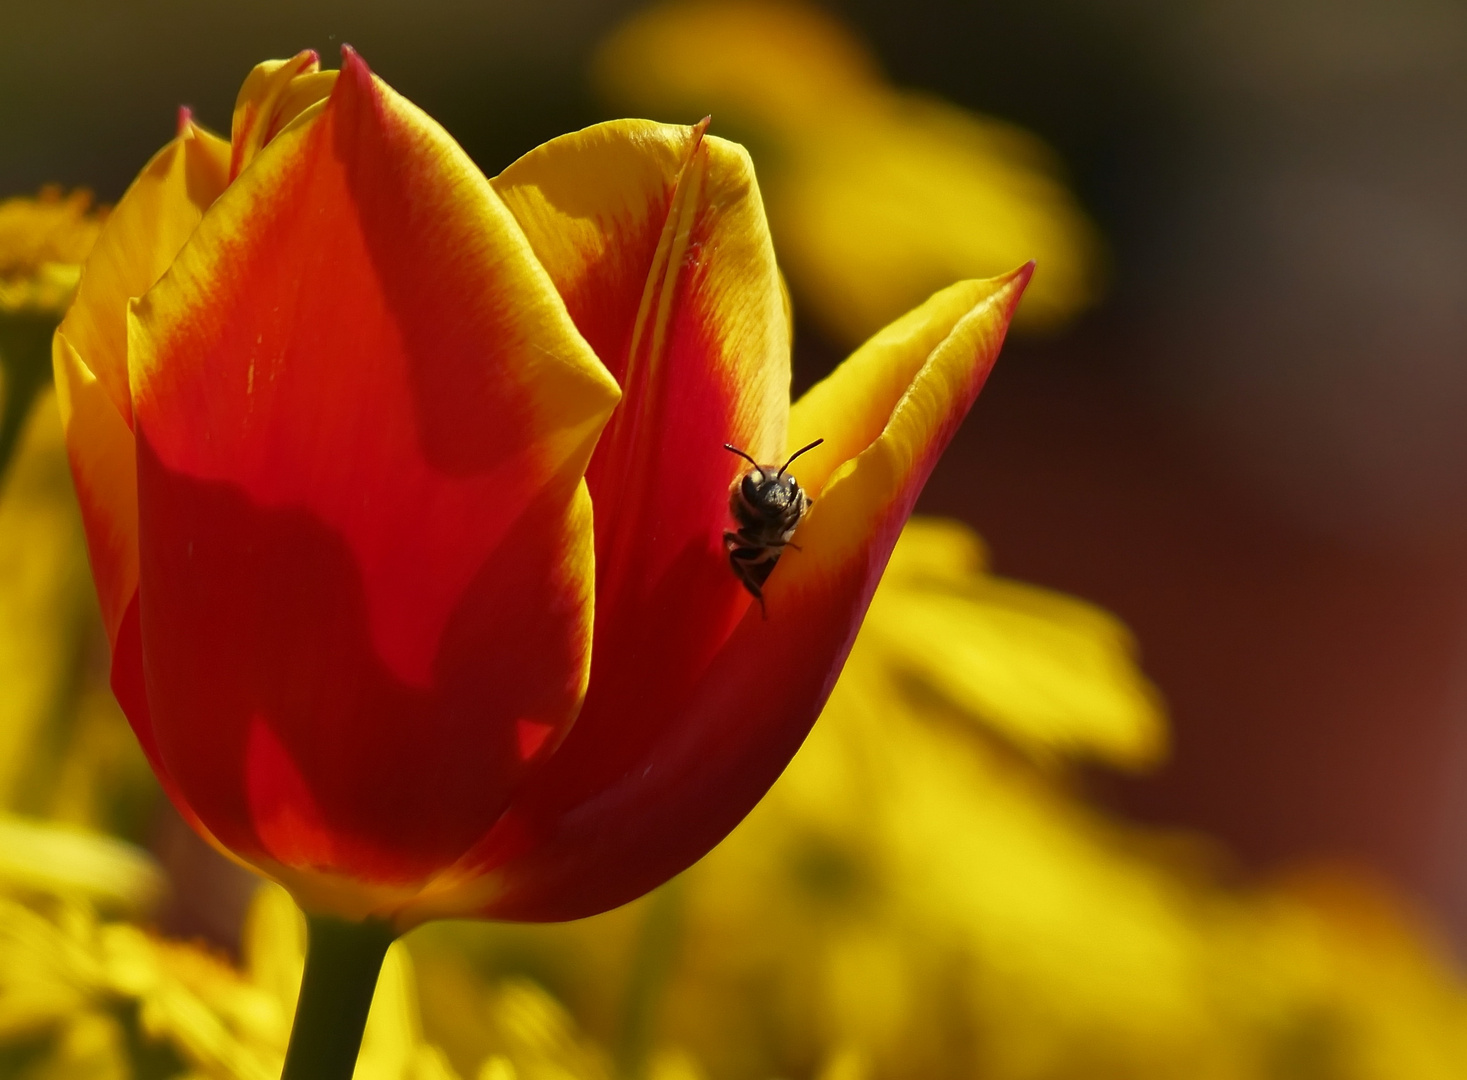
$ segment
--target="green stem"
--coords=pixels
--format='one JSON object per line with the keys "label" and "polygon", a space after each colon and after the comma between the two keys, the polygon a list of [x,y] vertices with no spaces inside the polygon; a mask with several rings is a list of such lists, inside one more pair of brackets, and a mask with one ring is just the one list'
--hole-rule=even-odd
{"label": "green stem", "polygon": [[327,916],[308,916],[307,962],[281,1080],[351,1080],[375,987],[386,952],[396,935],[390,925],[381,921],[351,922]]}

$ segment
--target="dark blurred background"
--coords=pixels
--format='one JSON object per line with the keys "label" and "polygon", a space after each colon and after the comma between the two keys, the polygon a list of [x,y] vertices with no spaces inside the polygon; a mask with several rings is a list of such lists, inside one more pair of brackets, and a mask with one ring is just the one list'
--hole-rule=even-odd
{"label": "dark blurred background", "polygon": [[[1467,941],[1467,324],[1467,8],[1457,0],[1036,0],[1023,4],[864,0],[832,6],[872,42],[895,81],[1028,126],[1059,150],[1081,199],[1107,236],[1112,268],[1107,301],[1058,337],[1012,341],[976,412],[930,485],[923,509],[967,519],[988,537],[1000,572],[1081,594],[1129,622],[1172,709],[1176,746],[1169,766],[1147,779],[1093,778],[1104,799],[1140,820],[1211,831],[1254,873],[1305,857],[1366,861],[1407,889],[1464,945]],[[361,50],[378,73],[440,120],[491,174],[540,141],[607,115],[588,90],[586,63],[600,37],[638,5],[607,0],[185,3],[180,0],[2,0],[0,21],[0,197],[51,182],[89,186],[110,201],[172,130],[178,104],[222,131],[241,78],[257,60],[314,46],[329,63],[344,40]],[[800,327],[796,379],[806,384],[834,361],[837,351]]]}

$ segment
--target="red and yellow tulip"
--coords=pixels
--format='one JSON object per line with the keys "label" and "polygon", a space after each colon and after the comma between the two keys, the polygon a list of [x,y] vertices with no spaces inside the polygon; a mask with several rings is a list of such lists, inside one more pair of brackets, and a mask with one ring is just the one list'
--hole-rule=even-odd
{"label": "red and yellow tulip", "polygon": [[[693,128],[620,120],[552,140],[489,180],[437,124],[381,82],[348,50],[341,72],[321,71],[313,53],[258,67],[243,85],[228,142],[183,117],[176,137],[148,164],[107,220],[55,342],[54,361],[119,699],[173,802],[215,844],[286,885],[307,910],[407,927],[440,914],[539,920],[584,916],[632,899],[697,860],[751,808],[799,746],[834,683],[901,526],[934,462],[981,388],[1029,274],[955,284],[881,332],[803,399],[789,405],[789,320],[753,169],[743,149]],[[771,461],[818,437],[826,442],[795,467],[816,502],[766,588],[766,620],[729,569],[722,542],[729,487],[744,467],[724,442]]]}

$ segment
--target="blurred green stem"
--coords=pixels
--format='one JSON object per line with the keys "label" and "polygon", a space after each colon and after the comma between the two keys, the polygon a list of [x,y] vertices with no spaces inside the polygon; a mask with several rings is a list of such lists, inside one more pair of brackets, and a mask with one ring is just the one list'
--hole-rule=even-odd
{"label": "blurred green stem", "polygon": [[623,1001],[615,1054],[616,1073],[624,1080],[640,1080],[646,1073],[654,1038],[659,1006],[676,961],[683,928],[684,890],[680,879],[674,879],[650,895]]}
{"label": "blurred green stem", "polygon": [[352,922],[328,916],[308,916],[308,956],[281,1080],[351,1080],[372,998],[387,949],[396,936],[390,925],[381,921]]}
{"label": "blurred green stem", "polygon": [[9,315],[0,317],[0,363],[3,367],[3,402],[0,406],[0,482],[3,482],[33,402],[51,377],[50,343],[57,321],[53,316]]}

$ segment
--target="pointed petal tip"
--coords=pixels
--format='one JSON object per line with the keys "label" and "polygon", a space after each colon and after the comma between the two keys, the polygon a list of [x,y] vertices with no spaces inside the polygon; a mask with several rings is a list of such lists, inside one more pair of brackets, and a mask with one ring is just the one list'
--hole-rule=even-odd
{"label": "pointed petal tip", "polygon": [[711,123],[711,115],[707,115],[691,127],[691,140],[687,154],[689,159],[700,149],[707,131]]}
{"label": "pointed petal tip", "polygon": [[372,70],[361,54],[348,44],[343,44],[341,48],[341,61],[340,74],[332,91],[333,99],[339,94],[358,96],[365,100],[373,100],[381,94],[381,87]]}
{"label": "pointed petal tip", "polygon": [[1037,266],[1037,261],[1032,259],[999,278],[1005,288],[1011,291],[1013,296],[1013,300],[1015,304],[1030,282]]}
{"label": "pointed petal tip", "polygon": [[1005,325],[1012,321],[1022,298],[1032,279],[1037,263],[1031,259],[1026,263],[1006,273],[989,280],[994,287],[989,299],[995,300],[1002,306]]}
{"label": "pointed petal tip", "polygon": [[189,130],[193,124],[193,116],[192,109],[186,105],[180,105],[177,112],[176,136],[182,138]]}
{"label": "pointed petal tip", "polygon": [[349,73],[358,77],[370,77],[371,73],[370,68],[357,50],[346,42],[341,45],[341,70],[343,74]]}

